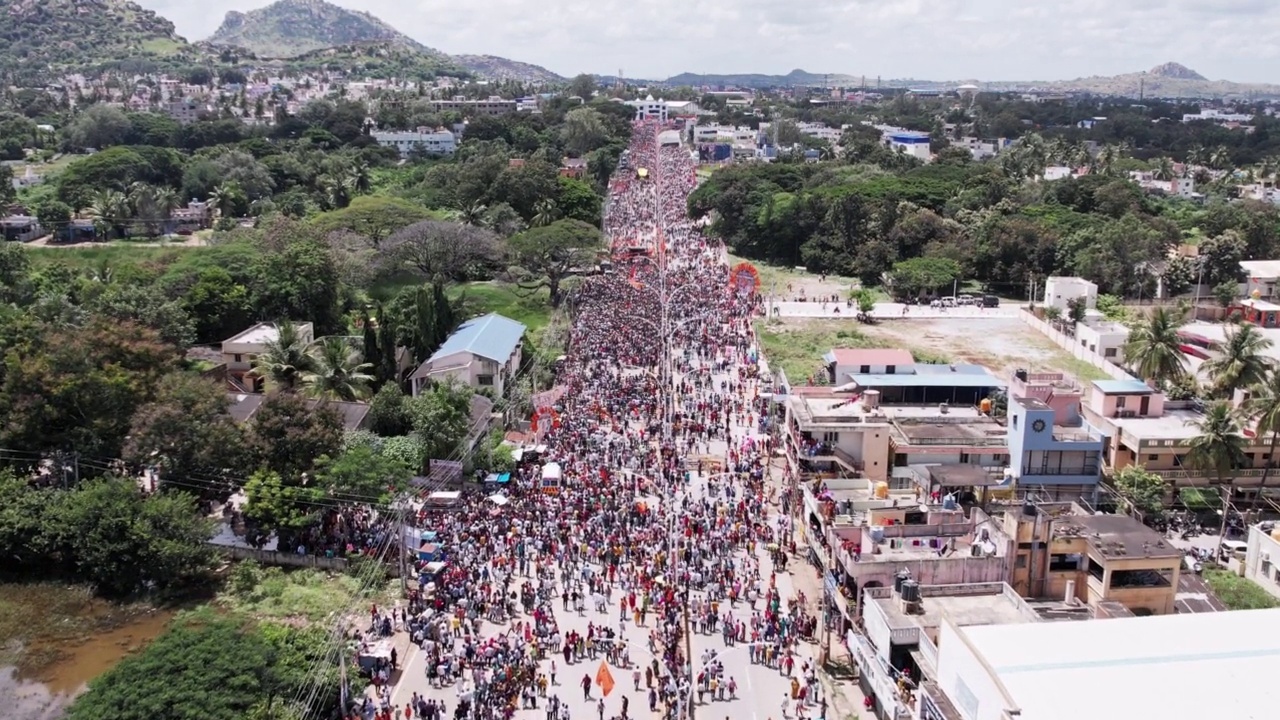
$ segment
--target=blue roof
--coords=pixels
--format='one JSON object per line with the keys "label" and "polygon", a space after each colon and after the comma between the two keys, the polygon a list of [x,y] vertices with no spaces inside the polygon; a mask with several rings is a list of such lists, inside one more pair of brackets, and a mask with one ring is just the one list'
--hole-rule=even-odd
{"label": "blue roof", "polygon": [[527,329],[525,325],[495,313],[490,314],[467,321],[454,331],[436,352],[429,358],[428,363],[445,356],[461,352],[467,352],[497,362],[504,362],[508,360],[523,337]]}
{"label": "blue roof", "polygon": [[1104,394],[1150,394],[1154,391],[1144,382],[1135,379],[1133,380],[1099,380],[1094,382],[1095,387],[1103,391]]}

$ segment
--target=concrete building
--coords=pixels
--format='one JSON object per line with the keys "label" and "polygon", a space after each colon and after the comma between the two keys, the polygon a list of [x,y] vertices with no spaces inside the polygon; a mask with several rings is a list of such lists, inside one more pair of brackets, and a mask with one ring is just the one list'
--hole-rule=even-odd
{"label": "concrete building", "polygon": [[927,163],[932,157],[930,146],[930,137],[928,133],[908,131],[896,131],[888,134],[884,137],[885,144],[892,149],[914,157]]}
{"label": "concrete building", "polygon": [[1031,397],[1009,397],[1007,443],[1010,471],[1017,486],[1025,491],[1035,490],[1039,496],[1073,500],[1083,497],[1091,502],[1096,502],[1105,438],[1101,432],[1082,420],[1070,425],[1059,424],[1056,411],[1042,400]]}
{"label": "concrete building", "polygon": [[430,382],[452,377],[466,385],[477,388],[491,387],[497,397],[504,397],[508,384],[518,371],[522,357],[523,338],[527,329],[525,325],[495,313],[490,314],[466,322],[459,326],[432,356],[422,363],[410,377],[412,394],[418,396]]}
{"label": "concrete building", "polygon": [[1202,109],[1197,113],[1188,113],[1183,115],[1182,122],[1187,123],[1202,121],[1212,122],[1217,124],[1240,123],[1251,123],[1255,117],[1251,114],[1227,112],[1222,110],[1214,109]]}
{"label": "concrete building", "polygon": [[494,96],[481,100],[466,99],[460,95],[450,99],[429,100],[427,104],[436,112],[447,111],[456,111],[466,116],[499,116],[516,112],[518,108],[518,101],[504,99],[498,96]]}
{"label": "concrete building", "polygon": [[1118,365],[1124,361],[1124,346],[1128,341],[1130,330],[1125,324],[1108,320],[1096,311],[1088,311],[1085,320],[1075,325],[1075,337],[1081,346],[1105,358]]}
{"label": "concrete building", "polygon": [[[1013,623],[964,626],[945,617],[938,636],[937,680],[923,684],[919,695],[920,718],[954,720],[1131,720],[1135,718],[1265,718],[1275,715],[1274,663],[1264,660],[1280,654],[1280,609],[1124,618],[1076,623]],[[1173,689],[1179,677],[1194,685],[1184,690]]]}
{"label": "concrete building", "polygon": [[662,122],[666,122],[669,116],[668,103],[664,100],[655,100],[651,94],[642,100],[625,101],[625,104],[635,109],[637,121],[644,120],[654,120]]}
{"label": "concrete building", "polygon": [[214,113],[214,109],[207,103],[191,98],[183,98],[170,101],[164,105],[163,109],[166,114],[180,124],[184,125],[196,122],[204,116]]}
{"label": "concrete building", "polygon": [[1280,260],[1255,260],[1239,262],[1246,279],[1242,286],[1241,297],[1252,298],[1270,301],[1277,298],[1276,288],[1280,277]]}
{"label": "concrete building", "polygon": [[1044,306],[1057,308],[1066,316],[1069,303],[1077,298],[1085,298],[1086,309],[1095,309],[1098,291],[1096,284],[1079,277],[1073,277],[1051,276],[1045,281],[1043,302]]}
{"label": "concrete building", "polygon": [[1272,595],[1280,599],[1280,528],[1274,523],[1266,523],[1250,527],[1247,542],[1246,555],[1242,564],[1243,576],[1248,578]]}
{"label": "concrete building", "polygon": [[430,128],[420,127],[413,131],[375,131],[370,134],[381,146],[395,148],[403,159],[418,151],[431,155],[446,156],[451,155],[456,151],[457,141],[455,134],[448,130],[434,130]]}
{"label": "concrete building", "polygon": [[[280,336],[279,327],[274,323],[259,323],[223,342],[221,349],[223,363],[226,367],[228,379],[235,381],[240,387],[257,393],[264,389],[264,380],[248,374],[256,357],[266,351],[269,345],[278,341]],[[315,341],[312,322],[295,323],[301,344],[308,345]]]}
{"label": "concrete building", "polygon": [[44,231],[35,217],[23,215],[11,215],[0,219],[0,239],[6,241],[27,242],[40,238]]}

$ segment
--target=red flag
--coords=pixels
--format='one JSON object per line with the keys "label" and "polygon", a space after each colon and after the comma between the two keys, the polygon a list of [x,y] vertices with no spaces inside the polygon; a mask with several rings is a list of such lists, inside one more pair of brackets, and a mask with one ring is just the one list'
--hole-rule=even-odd
{"label": "red flag", "polygon": [[595,680],[600,687],[604,696],[607,697],[615,686],[615,682],[606,663],[602,661],[597,672]]}

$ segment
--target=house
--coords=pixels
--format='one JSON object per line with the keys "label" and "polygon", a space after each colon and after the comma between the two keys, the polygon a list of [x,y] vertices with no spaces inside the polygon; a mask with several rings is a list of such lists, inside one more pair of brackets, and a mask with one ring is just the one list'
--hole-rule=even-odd
{"label": "house", "polygon": [[584,158],[571,158],[565,157],[562,162],[559,173],[562,177],[568,177],[578,179],[585,177],[588,171],[588,161]]}
{"label": "house", "polygon": [[170,101],[164,105],[163,111],[171,118],[184,126],[198,121],[205,115],[214,114],[214,110],[208,103],[200,102],[192,98],[183,98]]}
{"label": "house", "polygon": [[1280,260],[1254,260],[1240,262],[1240,266],[1246,278],[1241,295],[1249,298],[1265,300],[1274,300],[1277,296],[1276,290],[1277,284],[1280,279]]}
{"label": "house", "polygon": [[1247,542],[1246,553],[1242,563],[1244,576],[1274,596],[1280,599],[1280,528],[1273,523],[1250,526]]}
{"label": "house", "polygon": [[915,370],[915,359],[909,351],[902,349],[858,349],[839,348],[833,349],[823,356],[833,383],[842,384],[852,375],[888,374],[913,374]]}
{"label": "house", "polygon": [[491,387],[498,397],[505,396],[508,382],[516,375],[522,359],[523,338],[527,329],[525,325],[495,313],[467,321],[451,334],[436,352],[419,366],[410,377],[412,393],[416,397],[432,381],[439,381],[451,376],[465,384],[477,388]]}
{"label": "house", "polygon": [[84,219],[72,219],[65,224],[58,233],[58,240],[65,242],[88,242],[95,241],[98,236],[97,228],[92,220]]}
{"label": "house", "polygon": [[171,220],[172,232],[180,234],[192,233],[208,226],[211,214],[208,202],[200,202],[192,199],[185,208],[176,208],[171,213]]}
{"label": "house", "polygon": [[[263,387],[263,380],[249,375],[256,357],[266,351],[268,346],[279,340],[279,327],[274,323],[259,323],[223,342],[221,349],[223,363],[227,369],[228,380],[236,383],[238,387],[248,390],[260,391]],[[302,343],[308,345],[314,341],[314,332],[312,322],[295,323]]]}
{"label": "house", "polygon": [[[266,400],[268,396],[260,393],[228,392],[227,396],[229,401],[228,413],[236,423],[246,423],[251,421]],[[350,431],[355,430],[368,429],[370,405],[366,403],[326,400],[324,406],[335,410],[342,421],[344,429]],[[321,400],[307,400],[308,408],[313,411],[320,406]]]}
{"label": "house", "polygon": [[1009,456],[1009,470],[1015,484],[1025,490],[1034,489],[1039,496],[1071,500],[1082,498],[1096,503],[1105,438],[1101,432],[1078,417],[1072,425],[1060,424],[1054,408],[1036,397],[1009,397],[1006,438]]}
{"label": "house", "polygon": [[1095,309],[1098,292],[1097,285],[1083,278],[1075,277],[1051,276],[1045,282],[1043,303],[1045,307],[1053,307],[1062,312],[1064,316],[1068,313],[1070,303],[1078,298],[1084,298],[1086,309]]}
{"label": "house", "polygon": [[12,215],[0,219],[0,233],[5,241],[28,242],[41,236],[43,232],[41,227],[35,217],[23,215]]}
{"label": "house", "polygon": [[926,133],[902,130],[885,134],[884,144],[894,150],[927,162],[933,157],[930,147],[930,135]]}
{"label": "house", "polygon": [[396,148],[402,158],[406,158],[416,151],[430,155],[443,156],[450,156],[456,151],[457,141],[455,134],[448,130],[435,130],[425,127],[420,127],[413,131],[375,131],[370,134],[380,146]]}
{"label": "house", "polygon": [[1084,321],[1077,323],[1075,327],[1075,337],[1081,346],[1105,358],[1118,365],[1122,363],[1124,358],[1124,347],[1128,341],[1130,330],[1126,325],[1106,319],[1102,314],[1094,310],[1088,310]]}

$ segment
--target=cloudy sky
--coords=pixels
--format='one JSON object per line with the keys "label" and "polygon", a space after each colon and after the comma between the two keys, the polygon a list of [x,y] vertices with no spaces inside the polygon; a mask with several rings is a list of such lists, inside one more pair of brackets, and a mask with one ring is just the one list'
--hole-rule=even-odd
{"label": "cloudy sky", "polygon": [[[1275,0],[812,0],[475,0],[449,4],[436,0],[337,0],[336,4],[373,13],[422,43],[450,53],[493,54],[542,65],[563,75],[590,72],[659,79],[682,72],[725,73],[786,73],[793,69],[938,80],[1051,80],[1143,70],[1167,61],[1179,62],[1210,78],[1249,82],[1280,82],[1280,3]],[[212,33],[228,10],[247,10],[267,5],[266,0],[138,0],[176,23],[179,33],[194,41]]]}

